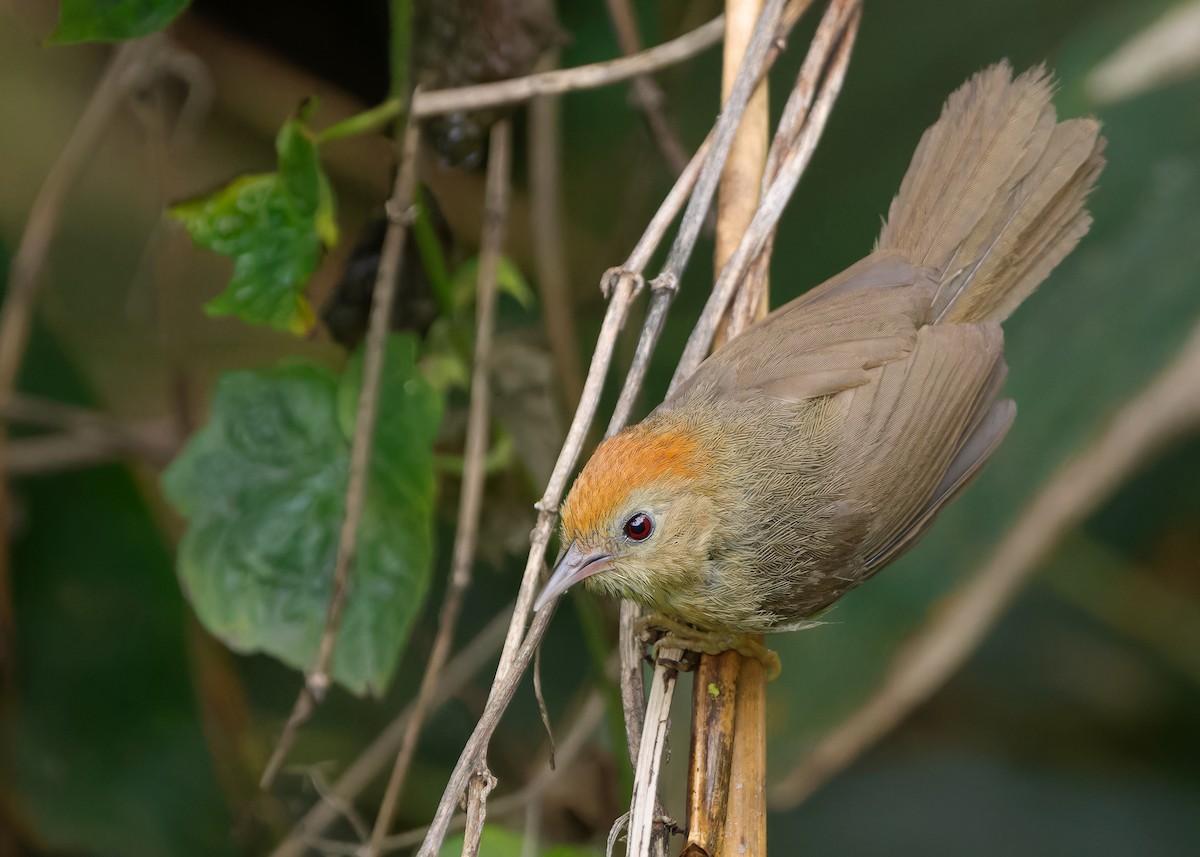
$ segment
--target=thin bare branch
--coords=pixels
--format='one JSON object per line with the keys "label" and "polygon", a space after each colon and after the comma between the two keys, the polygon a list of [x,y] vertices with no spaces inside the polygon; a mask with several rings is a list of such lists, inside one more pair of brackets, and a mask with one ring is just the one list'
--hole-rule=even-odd
{"label": "thin bare branch", "polygon": [[[456,806],[472,774],[478,769],[495,728],[548,625],[553,609],[549,607],[537,614],[526,629],[535,592],[544,568],[544,556],[567,481],[577,463],[596,412],[605,377],[612,358],[617,335],[627,317],[630,304],[643,285],[642,273],[662,233],[678,213],[663,206],[630,257],[632,264],[606,272],[600,284],[609,301],[578,408],[542,498],[536,504],[539,514],[531,535],[531,546],[509,632],[484,713],[465,746],[452,773],[418,857],[433,857],[444,838]],[[720,171],[727,142],[752,89],[781,50],[786,31],[778,27],[782,0],[769,0],[773,16],[748,59],[728,108],[721,116],[714,139],[719,142],[704,157],[705,167],[698,171],[701,179],[705,170],[711,172],[706,201],[692,203],[692,211],[683,220],[688,227],[693,246]],[[673,290],[692,247],[676,241],[671,278]],[[671,193],[668,202],[679,202],[681,194]]]}
{"label": "thin bare branch", "polygon": [[7,289],[0,313],[0,404],[6,404],[13,390],[27,342],[31,319],[43,268],[69,192],[92,157],[99,140],[112,121],[123,101],[130,71],[152,53],[154,39],[123,43],[114,53],[63,150],[49,172],[34,201],[21,240],[11,261]]}
{"label": "thin bare branch", "polygon": [[[679,137],[667,118],[665,107],[665,95],[655,80],[647,75],[639,75],[632,80],[631,100],[643,114],[659,149],[674,175],[678,176],[686,167],[690,159]],[[635,55],[643,49],[638,23],[630,0],[606,0],[610,18],[621,50],[626,56]]]}
{"label": "thin bare branch", "polygon": [[795,89],[795,93],[818,91],[802,130],[788,148],[776,178],[762,196],[758,210],[737,249],[724,268],[688,341],[672,382],[672,389],[693,373],[709,349],[717,328],[735,289],[752,261],[764,248],[813,153],[842,85],[861,14],[860,0],[834,0],[823,18],[809,54],[801,69]]}
{"label": "thin bare branch", "polygon": [[473,774],[469,782],[466,800],[466,819],[462,857],[478,857],[483,830],[487,814],[487,798],[498,782],[486,767]]}
{"label": "thin bare branch", "polygon": [[526,101],[536,97],[602,87],[660,70],[680,63],[708,49],[721,40],[724,24],[723,18],[718,17],[690,32],[670,41],[631,56],[567,69],[545,72],[507,80],[452,89],[432,90],[415,94],[413,98],[413,115],[419,119],[441,114],[473,111]]}
{"label": "thin bare branch", "polygon": [[644,719],[645,728],[641,737],[634,778],[634,787],[631,801],[627,837],[627,857],[648,857],[665,853],[666,843],[663,837],[654,837],[656,819],[661,817],[658,787],[664,750],[670,732],[670,708],[684,652],[673,648],[659,649]]}
{"label": "thin bare branch", "polygon": [[982,567],[959,586],[950,597],[939,602],[926,625],[907,641],[872,697],[828,735],[772,791],[772,802],[781,808],[795,806],[894,727],[938,689],[976,649],[1023,586],[1066,533],[1085,519],[1146,459],[1174,439],[1200,424],[1200,323],[1179,353],[1142,391],[1126,402],[1099,436],[1056,470],[1040,489]]}
{"label": "thin bare branch", "polygon": [[362,385],[357,408],[344,515],[339,537],[330,601],[324,630],[303,687],[261,778],[261,787],[268,788],[296,739],[299,727],[309,718],[329,687],[335,649],[357,545],[358,528],[363,511],[390,320],[395,299],[397,277],[403,255],[416,180],[416,162],[420,136],[418,124],[410,118],[402,138],[402,151],[392,196],[388,203],[389,223],[377,273],[366,340]]}
{"label": "thin bare branch", "polygon": [[[430,703],[430,711],[434,711],[456,695],[466,684],[500,650],[512,607],[510,603],[500,610],[469,643],[444,666]],[[354,800],[395,757],[415,707],[415,701],[407,706],[360,754],[331,788],[330,795],[346,802]],[[305,849],[305,842],[314,840],[339,814],[336,807],[323,799],[311,808],[270,857],[298,857]],[[356,854],[362,845],[354,844]]]}
{"label": "thin bare branch", "polygon": [[506,119],[492,125],[476,301],[476,332],[461,494],[449,584],[439,616],[437,632],[417,696],[372,832],[366,855],[375,854],[391,823],[441,671],[448,657],[465,594],[471,582],[482,507],[487,449],[490,432],[489,372],[495,324],[497,269],[505,237],[511,169],[511,123]]}
{"label": "thin bare branch", "polygon": [[579,400],[583,384],[580,366],[576,319],[573,309],[563,229],[561,142],[561,104],[558,96],[546,96],[533,99],[528,110],[529,163],[535,167],[529,171],[530,216],[533,235],[533,255],[543,319],[543,327],[560,383],[565,409],[573,408]]}
{"label": "thin bare branch", "polygon": [[86,468],[131,456],[154,468],[162,468],[173,458],[179,447],[178,431],[174,421],[167,419],[125,425],[119,424],[103,430],[84,429],[34,437],[8,440],[8,477],[15,478]]}
{"label": "thin bare branch", "polygon": [[[564,731],[564,737],[557,749],[559,763],[554,769],[548,765],[548,748],[541,753],[532,779],[519,790],[489,802],[489,812],[495,816],[504,816],[526,809],[530,804],[537,803],[566,776],[600,725],[604,715],[604,697],[601,691],[593,688]],[[381,855],[413,847],[421,843],[428,834],[429,828],[423,827],[386,837],[381,844]],[[359,857],[362,847],[356,843],[310,838],[307,843],[330,854]],[[461,812],[450,820],[447,830],[460,830],[464,828],[467,816]]]}

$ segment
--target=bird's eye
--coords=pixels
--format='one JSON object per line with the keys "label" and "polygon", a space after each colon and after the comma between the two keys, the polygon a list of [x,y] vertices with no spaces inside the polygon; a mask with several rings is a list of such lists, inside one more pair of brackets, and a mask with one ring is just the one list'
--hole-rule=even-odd
{"label": "bird's eye", "polygon": [[624,532],[627,537],[634,541],[642,541],[648,538],[652,534],[654,525],[651,517],[643,512],[638,512],[629,518],[624,525]]}

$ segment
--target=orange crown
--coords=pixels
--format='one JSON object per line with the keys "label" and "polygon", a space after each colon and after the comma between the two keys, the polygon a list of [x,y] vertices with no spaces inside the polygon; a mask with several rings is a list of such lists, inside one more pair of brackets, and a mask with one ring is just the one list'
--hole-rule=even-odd
{"label": "orange crown", "polygon": [[562,521],[569,538],[606,528],[612,517],[636,489],[666,479],[684,479],[697,474],[699,443],[694,435],[674,428],[663,431],[640,424],[601,443],[575,482],[562,509]]}

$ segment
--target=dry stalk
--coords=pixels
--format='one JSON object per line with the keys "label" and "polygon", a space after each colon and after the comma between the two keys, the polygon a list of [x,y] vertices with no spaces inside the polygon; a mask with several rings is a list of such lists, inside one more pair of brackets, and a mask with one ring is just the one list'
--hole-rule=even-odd
{"label": "dry stalk", "polygon": [[[731,651],[715,655],[700,654],[693,679],[692,722],[688,772],[686,857],[707,857],[727,854],[726,840],[743,854],[765,854],[765,681],[762,666]],[[767,81],[762,82],[751,98],[721,177],[718,197],[714,270],[719,272],[732,256],[754,216],[763,183],[770,134]],[[727,0],[722,97],[726,98],[762,5],[761,0]],[[723,315],[713,347],[740,334],[750,321],[765,317],[770,301],[767,277],[744,278],[735,298],[751,306],[748,319],[729,311]],[[769,254],[760,256],[764,272]]]}
{"label": "dry stalk", "polygon": [[531,101],[528,113],[528,162],[533,167],[529,172],[530,215],[532,232],[535,237],[533,244],[534,263],[543,318],[543,327],[560,384],[564,408],[568,410],[578,402],[583,383],[580,367],[576,319],[573,309],[563,230],[565,219],[563,212],[561,146],[561,106],[559,96],[542,96]]}
{"label": "dry stalk", "polygon": [[[835,38],[815,39],[798,79],[792,99],[808,98],[811,108],[803,111],[805,121],[798,133],[791,122],[780,129],[786,134],[777,140],[777,145],[786,146],[777,157],[783,165],[774,181],[763,191],[761,203],[740,243],[722,272],[673,378],[672,389],[693,372],[707,350],[733,290],[745,275],[748,265],[763,248],[815,147],[841,86],[859,18],[859,4],[853,0],[835,0],[822,21],[819,32],[835,30]],[[631,606],[622,610],[622,654],[629,658],[637,649],[631,642],[637,611]],[[657,668],[651,688],[651,705],[662,705],[654,697],[674,686],[662,680],[662,668]],[[635,664],[622,663],[622,679],[628,681],[639,679],[640,673]],[[635,707],[641,686],[624,693],[625,698],[633,698]],[[631,825],[630,842],[641,842],[642,838]],[[647,321],[647,329],[656,321],[653,303]],[[627,722],[636,723],[636,713],[627,711]],[[646,758],[653,754],[638,753],[637,759]],[[763,17],[772,12],[769,5]],[[678,658],[676,652],[664,653]],[[761,801],[757,812],[761,815]]]}
{"label": "dry stalk", "polygon": [[1085,519],[1149,456],[1200,422],[1200,323],[1173,360],[1143,390],[1126,402],[1099,436],[1063,465],[1046,481],[984,565],[938,605],[926,625],[907,641],[872,697],[840,724],[772,790],[772,802],[782,808],[795,806],[895,726],[942,685],[983,640],[1015,596],[1066,533]]}
{"label": "dry stalk", "polygon": [[466,801],[467,810],[462,857],[478,857],[482,835],[487,813],[487,798],[498,782],[495,777],[485,767],[473,774],[468,785]]}
{"label": "dry stalk", "polygon": [[[544,567],[544,555],[567,481],[577,464],[587,433],[595,416],[604,379],[612,359],[616,340],[632,301],[643,285],[643,270],[678,211],[663,204],[624,267],[608,270],[600,284],[609,301],[578,408],[543,496],[536,505],[539,514],[531,535],[531,547],[508,634],[486,706],[452,773],[418,857],[432,857],[441,846],[456,806],[473,774],[481,770],[487,745],[551,619],[552,607],[540,612],[526,628],[534,595]],[[780,25],[782,0],[770,0],[762,29],[754,41],[731,98],[714,131],[713,144],[693,159],[704,163],[696,170],[686,170],[666,202],[681,206],[691,180],[698,184],[666,268],[656,281],[656,292],[673,292],[699,231],[736,125],[750,94],[778,54],[788,29]],[[641,347],[648,339],[644,329],[631,378],[644,377],[645,366],[636,366],[637,359],[649,360],[655,333],[648,348]],[[637,389],[631,391],[628,381],[622,398],[636,397]],[[623,688],[623,698],[632,698]]]}
{"label": "dry stalk", "polygon": [[[499,650],[502,643],[512,604],[504,607],[445,665],[430,701],[430,712],[435,710],[457,694],[466,684]],[[395,757],[414,710],[415,701],[403,709],[345,771],[329,789],[329,797],[343,804],[354,800]],[[297,857],[304,852],[307,842],[312,841],[339,816],[338,807],[323,799],[311,808],[276,849],[270,857]],[[356,842],[353,854],[362,848]]]}
{"label": "dry stalk", "polygon": [[464,597],[471,581],[482,508],[486,456],[490,430],[489,372],[495,323],[497,269],[505,236],[511,168],[511,123],[506,119],[493,125],[490,136],[487,181],[476,300],[476,331],[461,495],[449,583],[440,613],[436,635],[422,680],[365,854],[375,854],[389,829],[442,668],[448,658]]}
{"label": "dry stalk", "polygon": [[[540,755],[535,774],[527,784],[517,791],[490,801],[488,811],[494,816],[506,816],[539,803],[552,788],[559,784],[586,747],[604,718],[605,699],[601,691],[592,689],[563,732],[563,738],[556,750],[558,763],[554,769],[548,765],[549,745]],[[428,833],[430,828],[423,827],[387,836],[380,844],[380,856],[420,845]],[[345,857],[361,857],[362,846],[357,843],[317,838],[313,835],[305,840],[306,844],[327,854]],[[467,817],[465,813],[458,813],[451,820],[447,830],[461,830],[465,828]]]}
{"label": "dry stalk", "polygon": [[402,137],[402,152],[392,196],[387,205],[390,219],[377,273],[365,346],[363,378],[356,414],[344,516],[339,536],[331,595],[324,629],[311,668],[260,780],[262,788],[269,787],[296,739],[299,727],[309,718],[329,687],[334,654],[357,544],[358,527],[363,511],[389,326],[396,290],[396,281],[403,255],[416,180],[416,162],[420,136],[418,124],[410,117]]}
{"label": "dry stalk", "polygon": [[[675,176],[679,175],[686,167],[690,159],[679,137],[667,118],[665,107],[665,96],[661,88],[651,76],[643,74],[632,79],[631,100],[642,113],[661,153]],[[635,55],[643,49],[636,16],[630,0],[605,0],[618,44],[625,55]]]}
{"label": "dry stalk", "polygon": [[538,97],[602,87],[655,72],[683,62],[708,49],[720,41],[724,25],[723,18],[718,17],[684,35],[631,56],[572,68],[545,72],[507,80],[445,90],[431,90],[414,94],[411,113],[418,119],[453,112],[468,112],[526,101]]}

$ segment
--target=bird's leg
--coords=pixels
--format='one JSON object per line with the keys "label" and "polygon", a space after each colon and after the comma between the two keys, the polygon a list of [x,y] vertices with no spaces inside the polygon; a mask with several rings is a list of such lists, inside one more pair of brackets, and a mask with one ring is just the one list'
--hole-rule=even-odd
{"label": "bird's leg", "polygon": [[716,655],[726,651],[735,651],[745,657],[756,660],[763,664],[768,681],[778,677],[781,671],[781,662],[778,654],[749,635],[715,631],[706,631],[659,613],[654,613],[642,617],[638,622],[638,630],[643,639],[651,645],[653,654],[664,648],[677,648],[693,652]]}

